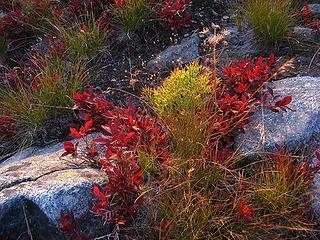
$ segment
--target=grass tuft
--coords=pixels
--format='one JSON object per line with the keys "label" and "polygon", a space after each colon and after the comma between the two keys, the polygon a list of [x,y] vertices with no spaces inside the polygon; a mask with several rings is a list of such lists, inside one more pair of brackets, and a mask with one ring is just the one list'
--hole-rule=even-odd
{"label": "grass tuft", "polygon": [[294,25],[294,16],[292,10],[292,4],[291,0],[280,0],[282,1],[274,0],[248,0],[246,4],[246,11],[248,20],[254,31],[257,37],[263,41],[268,44],[274,44],[277,42],[282,41],[288,36],[290,28]]}
{"label": "grass tuft", "polygon": [[127,33],[131,33],[137,31],[140,27],[144,25],[151,15],[151,10],[148,4],[147,0],[118,0],[113,7],[114,14],[116,19]]}
{"label": "grass tuft", "polygon": [[[33,131],[43,126],[47,120],[54,119],[59,115],[64,114],[72,114],[72,97],[74,93],[82,88],[84,83],[86,80],[86,76],[81,62],[79,62],[73,66],[67,66],[61,59],[57,58],[52,59],[43,57],[41,60],[41,65],[34,66],[35,75],[30,79],[17,80],[15,87],[7,85],[0,89],[1,112],[9,112],[16,123],[21,132],[29,131]],[[29,84],[24,83],[29,80]]]}

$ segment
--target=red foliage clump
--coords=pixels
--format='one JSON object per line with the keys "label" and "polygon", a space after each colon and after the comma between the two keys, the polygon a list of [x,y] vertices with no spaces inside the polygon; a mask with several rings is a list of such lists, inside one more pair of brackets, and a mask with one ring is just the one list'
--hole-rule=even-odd
{"label": "red foliage clump", "polygon": [[115,0],[115,4],[118,6],[122,6],[125,5],[126,1],[127,0]]}
{"label": "red foliage clump", "polygon": [[16,38],[21,35],[24,31],[26,21],[26,17],[23,14],[21,10],[17,9],[11,11],[6,15],[0,19],[0,38]]}
{"label": "red foliage clump", "polygon": [[[72,136],[78,139],[84,139],[86,146],[86,150],[82,152],[78,149],[78,143],[74,144],[70,142],[66,142],[64,146],[65,152],[62,156],[72,155],[73,157],[83,158],[91,163],[99,166],[108,176],[108,183],[102,187],[95,185],[93,191],[96,203],[93,208],[93,211],[115,224],[121,224],[125,223],[128,217],[132,215],[143,202],[143,198],[140,194],[142,189],[143,179],[143,173],[139,163],[141,154],[152,154],[153,159],[158,160],[160,164],[166,162],[168,156],[167,151],[167,133],[161,126],[156,119],[152,117],[132,104],[128,108],[112,106],[113,104],[105,100],[101,94],[94,93],[90,92],[80,94],[78,93],[73,96],[76,103],[74,108],[78,111],[79,117],[86,122],[79,130],[72,128],[70,130]],[[93,131],[100,133],[100,136],[94,138],[89,143],[88,134]]]}
{"label": "red foliage clump", "polygon": [[121,151],[114,153],[110,151],[107,154],[105,159],[101,159],[100,162],[103,166],[103,170],[108,174],[108,184],[103,187],[101,191],[97,185],[94,186],[93,191],[96,203],[93,208],[94,212],[109,220],[111,223],[120,224],[125,224],[127,217],[131,216],[143,202],[143,198],[137,194],[142,190],[143,178],[143,173],[140,166],[137,163],[134,155],[129,153],[124,153]]}
{"label": "red foliage clump", "polygon": [[6,13],[11,11],[15,8],[19,6],[18,5],[17,1],[16,1],[0,0],[0,10]]}
{"label": "red foliage clump", "polygon": [[55,37],[51,36],[52,37],[48,37],[49,47],[50,52],[48,53],[52,56],[56,56],[62,59],[63,59],[67,51],[67,45],[65,41],[62,36]]}
{"label": "red foliage clump", "polygon": [[70,12],[76,15],[78,15],[84,13],[88,10],[93,8],[95,13],[100,12],[101,9],[103,9],[105,5],[110,4],[110,1],[108,0],[69,0],[67,5],[67,9],[69,13]]}
{"label": "red foliage clump", "polygon": [[[234,61],[230,67],[224,67],[222,71],[225,78],[218,83],[216,93],[213,97],[212,107],[215,112],[213,120],[216,124],[212,131],[213,143],[216,145],[208,149],[214,149],[215,160],[222,161],[228,158],[228,151],[234,142],[234,138],[240,131],[244,132],[244,126],[251,122],[251,117],[257,107],[263,103],[265,107],[273,111],[277,112],[280,110],[286,111],[287,109],[292,110],[287,105],[291,103],[291,96],[287,96],[282,99],[280,96],[274,96],[272,90],[266,91],[268,82],[270,81],[275,63],[275,58],[272,53],[269,58],[264,60],[261,56],[256,60],[258,61],[248,60]],[[270,97],[271,95],[271,101],[268,101]]]}
{"label": "red foliage clump", "polygon": [[61,212],[61,215],[59,223],[60,225],[60,229],[64,235],[70,239],[71,240],[89,240],[89,239],[85,234],[81,233],[81,230],[79,226],[78,221],[75,217],[73,212],[71,209],[70,213],[67,213]]}
{"label": "red foliage clump", "polygon": [[240,216],[240,217],[244,218],[248,221],[252,221],[253,220],[253,216],[255,212],[255,209],[250,206],[247,199],[241,199],[241,203],[240,201],[238,208],[238,212]]}
{"label": "red foliage clump", "polygon": [[159,13],[159,15],[160,19],[164,21],[169,27],[174,28],[178,28],[183,26],[191,21],[192,17],[191,18],[190,8],[191,4],[190,0],[173,0],[175,1],[170,0],[166,0],[166,1],[163,6]]}
{"label": "red foliage clump", "polygon": [[80,0],[69,0],[68,6],[68,10],[73,13],[78,14],[82,13],[84,11],[84,7],[81,3]]}
{"label": "red foliage clump", "polygon": [[302,15],[305,23],[312,29],[317,32],[319,32],[320,30],[320,21],[315,18],[312,17],[312,15],[309,4],[307,4],[304,11],[302,11]]}
{"label": "red foliage clump", "polygon": [[222,69],[225,79],[223,83],[225,87],[225,94],[239,97],[245,96],[249,98],[257,98],[259,88],[263,87],[268,81],[272,73],[272,70],[275,63],[275,58],[272,53],[269,58],[264,61],[263,57],[259,57],[257,61],[248,60],[244,60],[235,62],[229,67],[225,67]]}

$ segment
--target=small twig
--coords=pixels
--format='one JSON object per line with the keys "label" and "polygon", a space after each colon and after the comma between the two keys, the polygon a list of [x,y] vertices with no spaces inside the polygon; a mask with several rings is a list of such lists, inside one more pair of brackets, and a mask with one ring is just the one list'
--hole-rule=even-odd
{"label": "small twig", "polygon": [[31,240],[33,240],[32,234],[29,223],[28,221],[26,212],[24,204],[22,204],[23,211],[26,223],[28,236],[29,236]]}
{"label": "small twig", "polygon": [[309,64],[308,69],[308,73],[310,71],[311,67],[316,56],[319,52],[320,51],[320,47],[319,47],[315,54],[313,56]]}

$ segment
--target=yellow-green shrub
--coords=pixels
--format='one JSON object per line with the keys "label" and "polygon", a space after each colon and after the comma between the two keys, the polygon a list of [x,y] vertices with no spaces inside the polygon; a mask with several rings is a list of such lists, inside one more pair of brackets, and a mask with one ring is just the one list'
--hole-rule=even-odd
{"label": "yellow-green shrub", "polygon": [[157,88],[153,89],[145,89],[143,96],[152,106],[164,121],[173,133],[175,140],[176,155],[184,157],[198,155],[200,154],[206,141],[208,126],[207,122],[208,116],[207,112],[205,110],[207,104],[211,96],[212,89],[209,83],[210,74],[198,63],[193,63],[182,69],[176,69],[168,78],[164,80],[163,84]]}
{"label": "yellow-green shrub", "polygon": [[159,87],[154,89],[145,89],[144,96],[148,102],[150,102],[158,114],[163,117],[180,112],[187,111],[191,109],[202,108],[206,104],[209,99],[211,91],[211,86],[208,84],[210,75],[205,70],[199,63],[193,63],[183,69],[178,69],[174,70],[168,78],[164,80],[163,84]]}

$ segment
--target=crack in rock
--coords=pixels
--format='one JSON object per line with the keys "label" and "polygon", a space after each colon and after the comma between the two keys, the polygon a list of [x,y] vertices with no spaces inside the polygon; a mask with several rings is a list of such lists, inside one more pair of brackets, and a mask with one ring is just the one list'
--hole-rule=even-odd
{"label": "crack in rock", "polygon": [[55,170],[50,171],[34,178],[32,177],[31,177],[20,179],[17,180],[0,186],[0,193],[5,189],[6,189],[17,186],[18,185],[22,183],[30,182],[34,182],[38,180],[43,177],[50,175],[50,174],[62,171],[71,170],[86,169],[84,168],[78,167],[80,168],[66,168]]}

